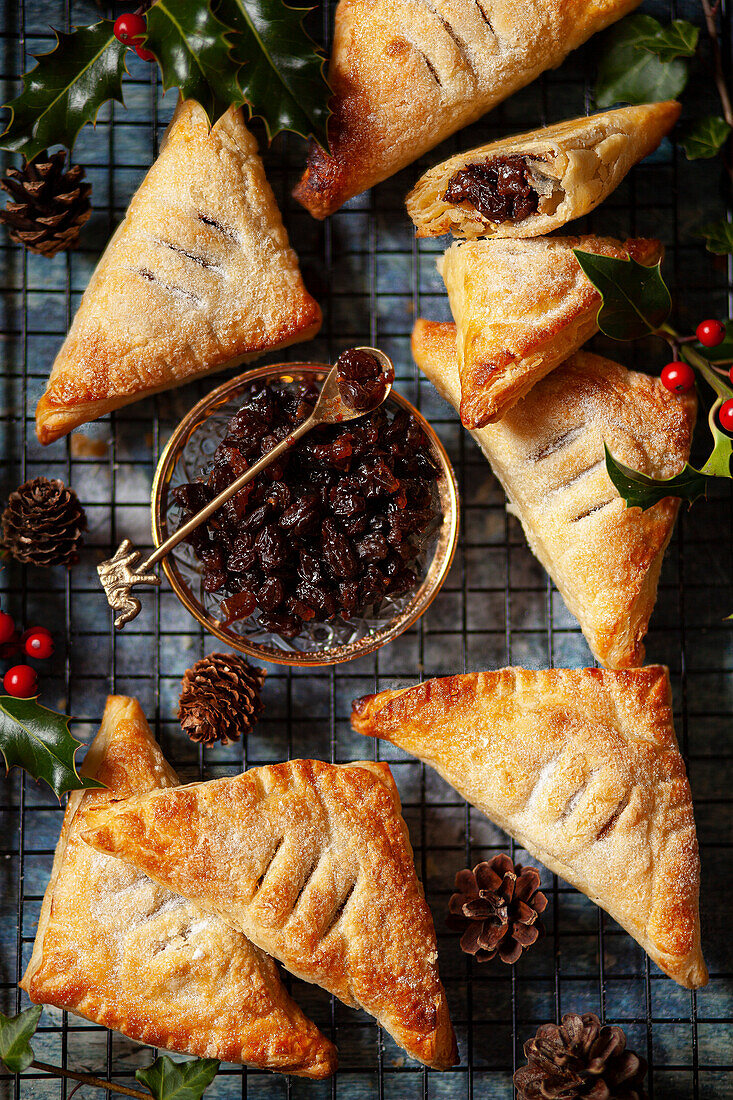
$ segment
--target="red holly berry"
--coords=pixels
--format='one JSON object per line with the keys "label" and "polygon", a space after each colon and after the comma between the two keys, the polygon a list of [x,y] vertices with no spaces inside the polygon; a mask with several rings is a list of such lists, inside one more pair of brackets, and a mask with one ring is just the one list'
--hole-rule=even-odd
{"label": "red holly berry", "polygon": [[708,348],[713,348],[722,343],[725,338],[726,333],[725,326],[721,321],[713,319],[709,319],[702,322],[697,326],[696,333],[698,341],[704,346]]}
{"label": "red holly berry", "polygon": [[733,365],[729,370],[729,378],[732,384],[733,384]]}
{"label": "red holly berry", "polygon": [[733,399],[727,399],[721,406],[718,412],[718,420],[721,428],[728,434],[733,435]]}
{"label": "red holly berry", "polygon": [[3,687],[8,694],[18,698],[27,698],[32,696],[36,693],[37,685],[37,674],[31,666],[24,664],[14,666],[7,671],[3,679]]}
{"label": "red holly berry", "polygon": [[147,29],[146,22],[142,15],[135,13],[124,13],[116,19],[114,26],[114,34],[119,41],[127,46],[136,47],[141,43],[141,37],[146,33]]}
{"label": "red holly berry", "polygon": [[46,628],[38,627],[25,632],[23,639],[24,650],[27,655],[38,659],[47,659],[51,657],[54,651],[54,643],[50,633]]}
{"label": "red holly berry", "polygon": [[155,60],[155,56],[153,52],[141,46],[135,46],[135,51],[139,58],[144,61],[151,62]]}
{"label": "red holly berry", "polygon": [[0,645],[9,643],[13,638],[15,630],[15,626],[13,618],[8,614],[4,612],[0,612]]}
{"label": "red holly berry", "polygon": [[661,375],[662,384],[669,390],[676,393],[685,393],[691,390],[695,384],[695,375],[693,370],[685,361],[672,361],[663,368]]}

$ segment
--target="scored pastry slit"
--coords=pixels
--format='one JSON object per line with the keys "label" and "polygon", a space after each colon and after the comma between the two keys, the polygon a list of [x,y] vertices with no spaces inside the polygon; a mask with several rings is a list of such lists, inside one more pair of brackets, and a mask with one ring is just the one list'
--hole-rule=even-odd
{"label": "scored pastry slit", "polygon": [[178,244],[161,238],[153,238],[154,243],[184,257],[190,261],[208,270],[210,270],[221,277],[223,273],[221,266],[216,262],[194,253]]}
{"label": "scored pastry slit", "polygon": [[628,806],[631,798],[631,794],[627,793],[608,819],[596,834],[596,840],[600,841],[610,834],[621,816]]}
{"label": "scored pastry slit", "polygon": [[344,916],[347,907],[356,889],[358,879],[354,879],[348,889],[345,895],[334,911],[329,922],[322,935],[322,939],[326,939],[336,928]]}

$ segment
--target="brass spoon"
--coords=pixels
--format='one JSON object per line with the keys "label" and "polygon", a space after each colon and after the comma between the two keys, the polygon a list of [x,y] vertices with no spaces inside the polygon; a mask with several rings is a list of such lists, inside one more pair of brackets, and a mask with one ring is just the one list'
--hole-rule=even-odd
{"label": "brass spoon", "polygon": [[134,585],[160,586],[160,577],[148,571],[165,557],[218,509],[300,439],[318,425],[342,423],[365,415],[383,404],[389,395],[394,378],[394,369],[391,359],[377,348],[361,347],[352,350],[363,351],[375,357],[382,365],[385,391],[380,401],[368,409],[357,410],[343,402],[338,387],[338,361],[329,371],[311,415],[294,429],[290,434],[221,492],[209,503],[180,527],[143,561],[139,562],[141,551],[135,549],[129,539],[123,540],[113,557],[100,563],[97,570],[110,607],[119,613],[113,623],[119,631],[141,611],[141,602],[129,592]]}

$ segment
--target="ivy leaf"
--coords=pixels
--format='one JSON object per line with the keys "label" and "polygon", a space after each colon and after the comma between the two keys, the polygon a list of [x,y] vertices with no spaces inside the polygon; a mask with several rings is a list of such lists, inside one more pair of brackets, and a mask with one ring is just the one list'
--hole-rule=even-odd
{"label": "ivy leaf", "polygon": [[691,503],[700,497],[706,495],[707,487],[707,477],[686,463],[682,472],[668,479],[655,479],[625,466],[614,458],[605,443],[606,468],[609,477],[628,507],[639,507],[644,511],[667,497],[680,497],[687,500]]}
{"label": "ivy leaf", "polygon": [[218,1072],[219,1062],[212,1059],[198,1059],[182,1062],[175,1062],[169,1057],[164,1055],[157,1058],[151,1066],[136,1071],[136,1078],[150,1090],[155,1100],[199,1100]]}
{"label": "ivy leaf", "polygon": [[658,31],[642,33],[636,40],[636,48],[651,52],[664,62],[668,62],[681,57],[693,57],[696,51],[700,32],[698,27],[685,20],[675,20],[665,27],[659,26]]}
{"label": "ivy leaf", "polygon": [[280,0],[217,0],[216,13],[233,30],[229,37],[233,59],[239,66],[239,81],[252,113],[262,117],[270,140],[283,129],[293,131],[306,138],[312,136],[326,149],[330,90],[324,74],[325,60],[303,26],[304,17],[310,9],[290,7]]}
{"label": "ivy leaf", "polygon": [[184,98],[193,98],[204,108],[212,125],[231,105],[240,106],[246,101],[237,79],[237,66],[230,57],[230,48],[226,36],[227,28],[211,11],[211,0],[193,4],[190,0],[156,0],[147,14],[147,34],[144,46],[153,52],[161,68],[163,87],[165,91],[177,86]]}
{"label": "ivy leaf", "polygon": [[704,159],[709,159],[717,155],[725,143],[731,131],[731,127],[721,116],[705,116],[686,128],[680,142],[689,160]]}
{"label": "ivy leaf", "polygon": [[69,717],[50,710],[38,704],[37,699],[23,699],[2,695],[0,699],[0,750],[8,771],[14,766],[23,767],[34,779],[45,781],[59,798],[67,791],[104,787],[104,785],[92,779],[79,776],[75,762],[75,753],[81,743],[70,734],[68,727]]}
{"label": "ivy leaf", "polygon": [[42,1005],[36,1005],[11,1018],[0,1013],[0,1060],[10,1073],[21,1073],[30,1066],[35,1057],[30,1041],[38,1026],[42,1012]]}
{"label": "ivy leaf", "polygon": [[613,339],[626,341],[640,338],[658,330],[671,312],[671,299],[669,291],[661,275],[661,262],[653,266],[644,266],[631,258],[624,260],[587,253],[575,248],[574,252],[583,271],[603,297],[597,320],[600,330]]}
{"label": "ivy leaf", "polygon": [[706,249],[712,253],[721,254],[733,253],[733,224],[724,218],[718,221],[709,223],[701,227],[700,233],[706,240]]}
{"label": "ivy leaf", "polygon": [[122,77],[126,71],[124,59],[127,48],[114,37],[112,20],[104,20],[90,26],[77,28],[71,33],[56,32],[57,44],[51,51],[36,57],[37,65],[23,76],[23,92],[4,106],[12,111],[10,123],[0,138],[0,147],[22,153],[30,160],[46,147],[60,143],[71,149],[81,128],[88,122],[94,123],[100,107],[110,98],[122,103]]}
{"label": "ivy leaf", "polygon": [[639,39],[655,38],[662,30],[662,25],[649,15],[632,15],[621,21],[606,37],[607,49],[600,59],[594,95],[598,107],[608,107],[618,103],[640,104],[676,98],[684,88],[688,78],[687,63],[681,59],[664,61],[654,53],[638,48]]}

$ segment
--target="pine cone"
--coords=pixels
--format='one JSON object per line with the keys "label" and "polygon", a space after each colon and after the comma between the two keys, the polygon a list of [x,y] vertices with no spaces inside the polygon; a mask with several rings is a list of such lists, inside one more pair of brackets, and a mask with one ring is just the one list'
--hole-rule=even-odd
{"label": "pine cone", "polygon": [[450,898],[447,922],[449,928],[463,933],[460,944],[463,951],[474,956],[478,962],[487,962],[498,954],[504,963],[512,964],[518,960],[524,949],[532,945],[545,931],[539,916],[547,906],[547,898],[540,891],[540,875],[535,869],[515,865],[508,855],[502,854],[477,865],[473,870],[467,869],[458,872],[455,881],[455,892]]}
{"label": "pine cone", "polygon": [[203,658],[184,674],[178,716],[182,727],[193,741],[211,745],[219,740],[224,744],[235,741],[252,730],[263,707],[260,694],[266,675],[264,670],[251,665],[243,658],[233,654],[213,653]]}
{"label": "pine cone", "polygon": [[34,160],[24,162],[23,167],[7,169],[5,180],[0,180],[0,187],[10,195],[11,199],[0,213],[0,221],[8,226],[10,239],[30,250],[50,257],[76,244],[82,227],[91,215],[91,184],[83,182],[85,174],[82,166],[74,165],[64,172],[66,152],[61,150],[49,156],[44,149]]}
{"label": "pine cone", "polygon": [[618,1026],[601,1026],[598,1017],[591,1013],[582,1016],[571,1013],[563,1016],[561,1025],[545,1024],[540,1026],[535,1036],[524,1043],[524,1051],[529,1063],[515,1072],[514,1081],[519,1100],[625,1100],[645,1100],[644,1082],[647,1068],[646,1061],[627,1049],[625,1032]]}
{"label": "pine cone", "polygon": [[86,515],[75,492],[65,487],[61,480],[38,477],[26,482],[11,494],[2,516],[3,547],[18,561],[44,567],[59,564],[71,565],[78,561],[78,550],[82,543],[82,533],[87,527]]}

